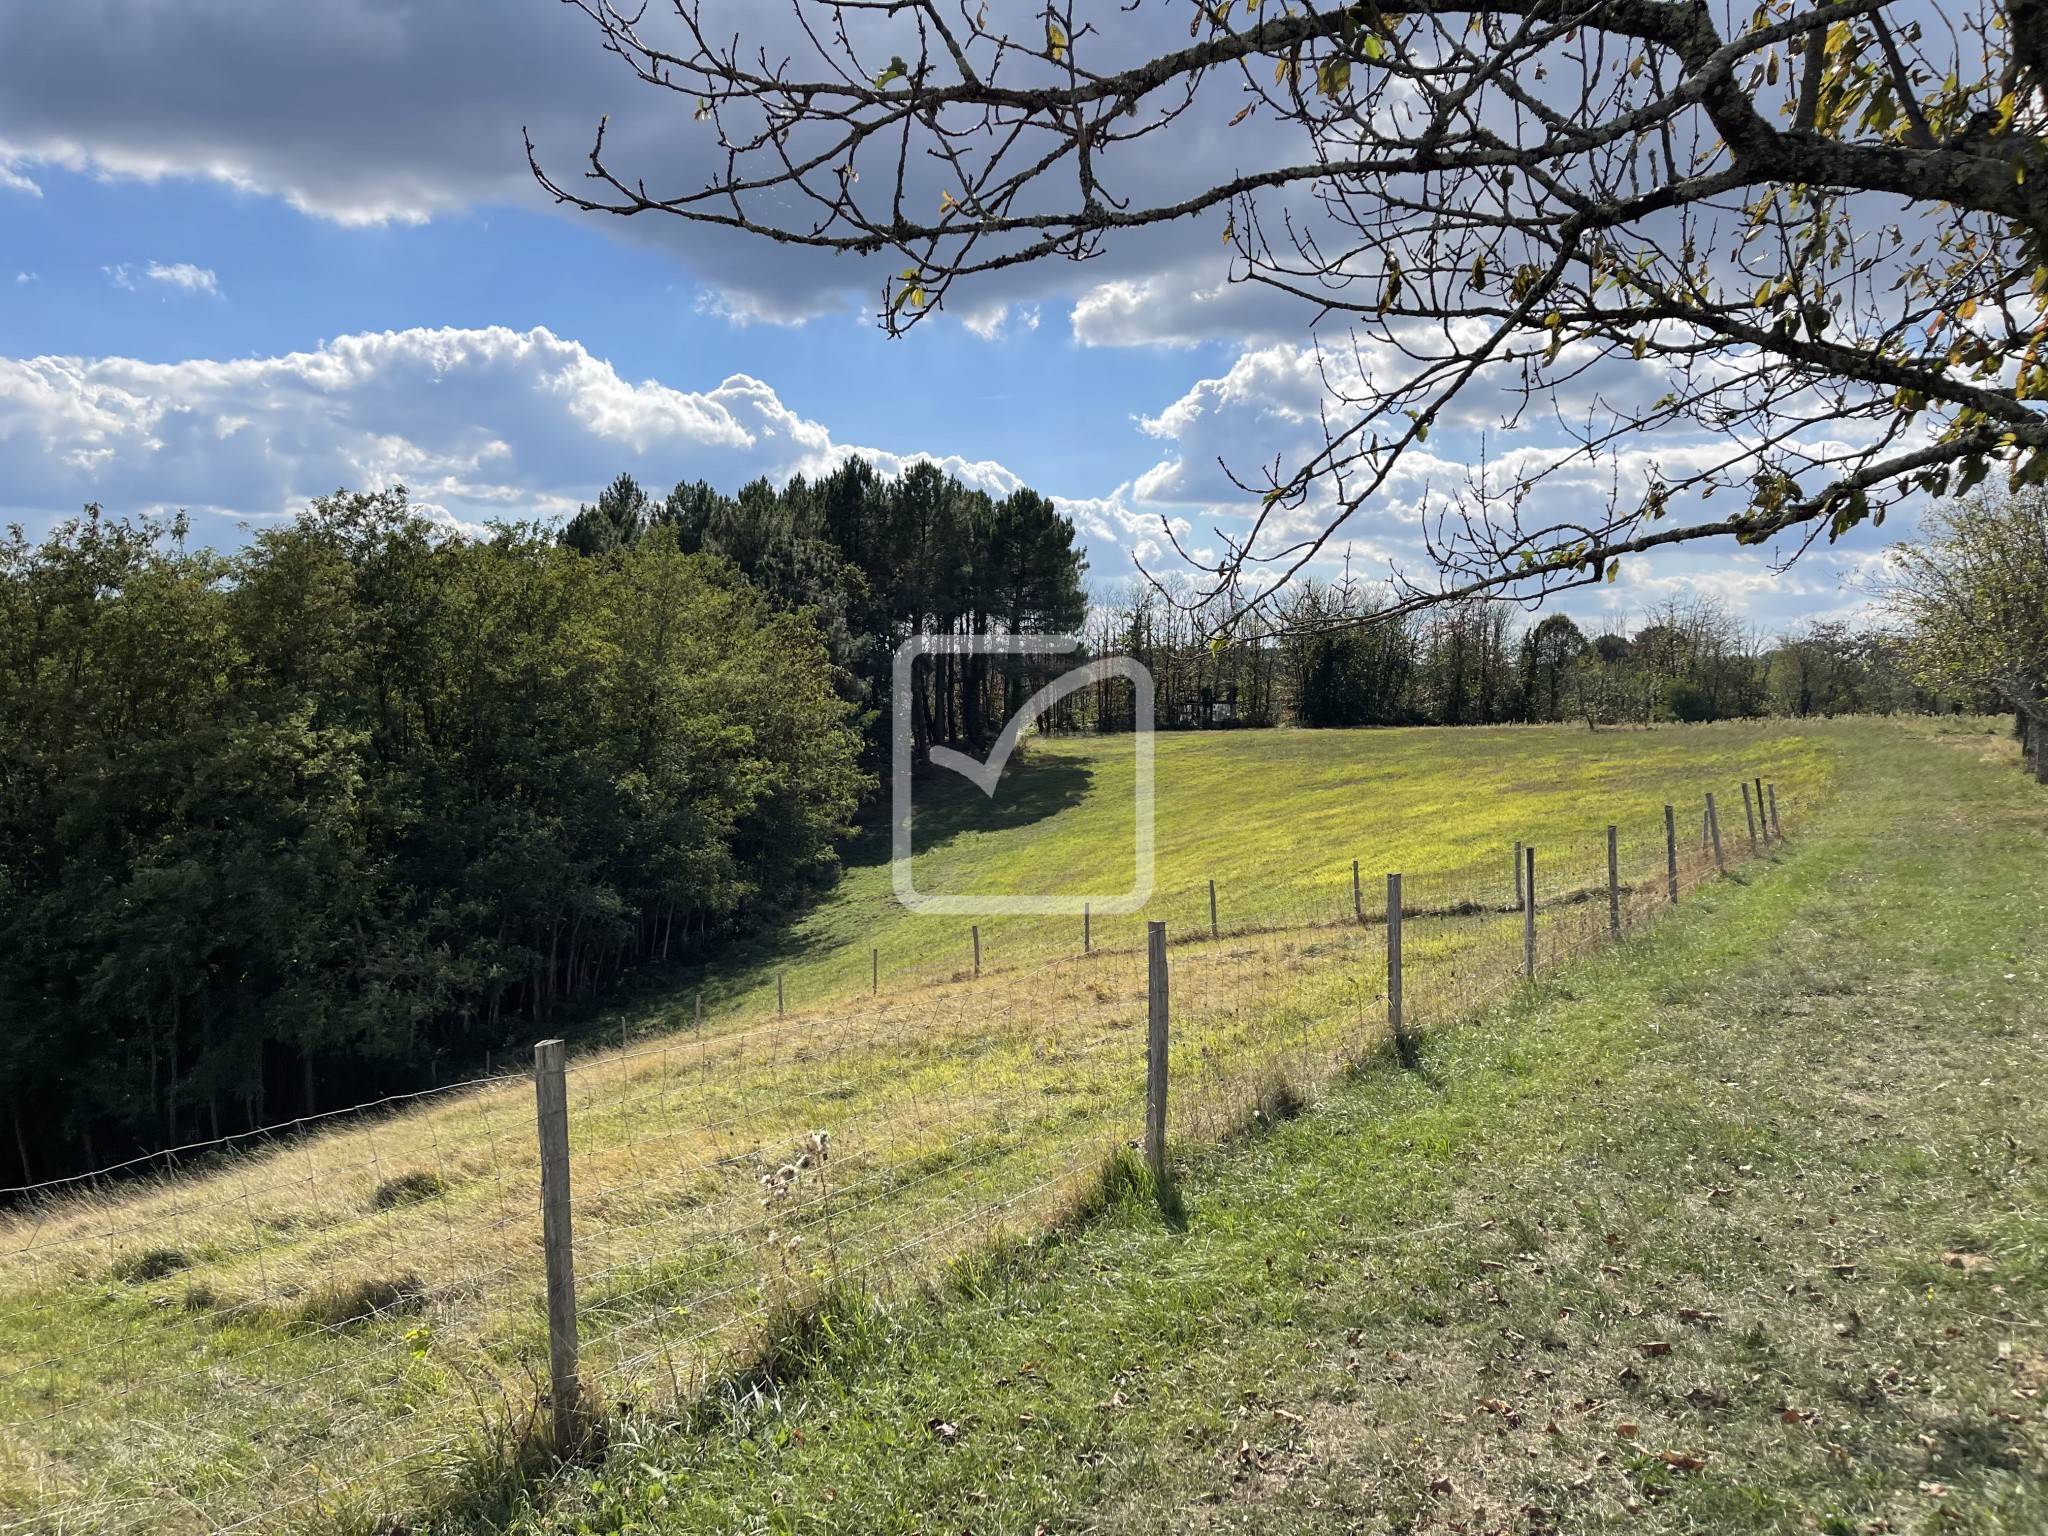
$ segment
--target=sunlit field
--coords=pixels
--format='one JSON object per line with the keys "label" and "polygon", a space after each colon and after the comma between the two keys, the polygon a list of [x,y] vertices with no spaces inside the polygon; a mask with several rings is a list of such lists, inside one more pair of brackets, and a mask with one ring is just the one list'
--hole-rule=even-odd
{"label": "sunlit field", "polygon": [[[906,916],[893,902],[883,840],[859,843],[840,888],[780,940],[612,1023],[628,1044],[575,1057],[569,1080],[580,1326],[593,1400],[657,1408],[702,1395],[830,1286],[880,1290],[932,1274],[960,1253],[1079,1214],[1141,1127],[1146,996],[1142,922],[1168,924],[1173,1002],[1171,1140],[1209,1142],[1312,1099],[1321,1082],[1386,1055],[1385,874],[1404,873],[1407,1017],[1427,1030],[1515,984],[1524,960],[1511,850],[1536,845],[1540,962],[1547,965],[1609,934],[1605,827],[1621,829],[1621,924],[1649,920],[1665,905],[1664,805],[1676,805],[1684,883],[1712,877],[1699,809],[1715,793],[1726,861],[1752,856],[1740,785],[1772,783],[1791,837],[1882,722],[1585,732],[1570,727],[1163,736],[1157,745],[1157,883],[1144,912],[1094,919],[1086,954],[1079,918],[981,918],[977,976],[968,919]],[[26,1530],[387,1529],[390,1515],[486,1498],[528,1452],[546,1365],[532,1083],[519,1075],[291,1131],[258,1152],[47,1204],[0,1223],[0,1524]],[[1132,742],[1031,742],[992,802],[952,775],[919,788],[920,887],[980,893],[1119,890],[1132,881]]]}

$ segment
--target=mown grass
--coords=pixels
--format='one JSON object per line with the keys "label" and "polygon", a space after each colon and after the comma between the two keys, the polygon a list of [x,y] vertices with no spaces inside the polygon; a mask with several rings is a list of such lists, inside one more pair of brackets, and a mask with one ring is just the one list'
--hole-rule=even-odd
{"label": "mown grass", "polygon": [[[1761,775],[1807,812],[1827,790],[1846,737],[1833,724],[1729,723],[1591,732],[1571,726],[1395,730],[1174,733],[1156,738],[1156,888],[1143,913],[1093,919],[1097,943],[1135,948],[1149,919],[1182,933],[1207,928],[1207,882],[1217,881],[1223,926],[1260,916],[1316,923],[1351,912],[1351,861],[1360,860],[1370,907],[1375,878],[1396,870],[1430,874],[1446,886],[1513,897],[1512,845],[1519,839],[1589,850],[1612,821],[1647,855],[1662,847],[1662,805],[1677,804],[1681,834],[1696,844],[1703,795],[1717,792],[1730,853],[1743,836],[1739,777]],[[938,773],[916,787],[916,877],[920,891],[954,893],[1123,891],[1131,885],[1134,755],[1129,740],[1028,739],[993,801],[956,774]],[[778,974],[792,1003],[817,1004],[867,991],[876,950],[885,985],[958,974],[971,966],[970,919],[908,917],[894,901],[885,825],[855,842],[835,896],[739,963],[682,979],[676,991],[626,1019],[633,1034],[681,1023],[701,985],[707,1010],[719,1016],[772,1013]],[[986,963],[1024,964],[1070,953],[1081,944],[1079,918],[979,918]]]}
{"label": "mown grass", "polygon": [[[1796,818],[1831,792],[1834,764],[1890,738],[1868,723],[1798,731],[1745,727],[1608,735],[1539,731],[1235,735],[1161,744],[1159,901],[1084,958],[1069,924],[985,925],[986,975],[968,975],[960,925],[876,914],[887,871],[861,865],[799,938],[788,1018],[743,977],[703,1031],[644,1038],[689,1005],[646,1015],[639,1049],[581,1058],[571,1081],[581,1311],[592,1382],[620,1426],[690,1403],[825,1292],[868,1292],[1073,1215],[1077,1184],[1137,1134],[1144,983],[1134,925],[1165,913],[1175,945],[1175,1128],[1195,1147],[1285,1115],[1328,1074],[1381,1046],[1380,933],[1351,921],[1350,860],[1411,871],[1410,902],[1511,896],[1507,849],[1517,835],[1542,841],[1545,892],[1605,878],[1595,833],[1611,818],[1629,826],[1633,910],[1655,905],[1663,804],[1714,783],[1728,806],[1742,777],[1772,777]],[[310,1133],[206,1174],[61,1203],[0,1226],[0,1522],[27,1529],[200,1530],[246,1516],[280,1529],[376,1529],[396,1512],[489,1509],[529,1471],[537,1363],[544,1359],[530,1086],[519,1080]],[[1048,866],[1091,879],[1129,805],[1117,747],[1044,743],[1023,779],[1086,770],[1088,793],[1027,799],[1050,814],[976,826],[981,806],[941,801],[929,880],[1000,882]],[[1443,1020],[1512,979],[1520,942],[1511,917],[1410,925],[1410,1016]],[[1549,912],[1544,941],[1554,956],[1600,931],[1604,904]],[[888,941],[900,959],[879,999],[866,999],[866,945]],[[1206,894],[1188,871],[1216,872],[1225,933],[1207,940]],[[818,1129],[831,1131],[830,1155],[805,1154]]]}
{"label": "mown grass", "polygon": [[2048,805],[2001,738],[1921,727],[1865,736],[1838,804],[1787,851],[1700,892],[1670,919],[1420,1043],[1420,1070],[1360,1073],[1266,1134],[1184,1158],[1176,1223],[1129,1190],[1092,1227],[989,1255],[923,1298],[842,1302],[779,1377],[745,1377],[686,1420],[624,1425],[603,1463],[562,1480],[511,1523],[521,1532],[579,1532],[1590,1531],[2037,1532],[2048,1528],[2048,1177],[2047,1003]]}

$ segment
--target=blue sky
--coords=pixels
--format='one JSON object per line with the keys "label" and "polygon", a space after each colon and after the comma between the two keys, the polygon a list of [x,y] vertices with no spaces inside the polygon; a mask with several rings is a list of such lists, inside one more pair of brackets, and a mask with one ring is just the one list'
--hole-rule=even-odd
{"label": "blue sky", "polygon": [[[0,517],[37,531],[91,499],[123,512],[190,507],[200,537],[229,543],[242,523],[288,514],[314,493],[399,478],[454,520],[561,515],[623,468],[656,485],[701,475],[721,484],[821,468],[858,450],[890,467],[923,453],[992,488],[1023,482],[1060,498],[1082,529],[1099,588],[1166,559],[1157,528],[1170,518],[1196,546],[1247,510],[1215,461],[1245,469],[1303,448],[1321,396],[1304,315],[1227,285],[1217,231],[1193,226],[1095,262],[1012,273],[956,295],[956,309],[892,342],[874,326],[875,271],[552,208],[529,180],[519,140],[528,125],[557,164],[574,163],[600,110],[657,157],[678,141],[676,108],[623,76],[572,10],[549,0],[333,0],[315,9],[276,0],[18,0],[0,15]],[[1780,575],[1760,553],[1718,549],[1626,572],[1624,587],[1577,608],[1629,610],[1686,590],[1715,590],[1765,628],[1850,605],[1885,536],[1868,533]],[[1393,501],[1360,517],[1346,546],[1364,575],[1418,554],[1412,509]]]}

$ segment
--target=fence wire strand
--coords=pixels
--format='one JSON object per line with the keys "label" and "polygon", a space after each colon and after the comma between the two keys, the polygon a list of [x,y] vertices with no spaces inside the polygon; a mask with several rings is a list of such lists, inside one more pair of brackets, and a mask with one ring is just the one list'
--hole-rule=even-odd
{"label": "fence wire strand", "polygon": [[[1165,914],[1172,1023],[1168,1056],[1170,1145],[1198,1150],[1302,1109],[1340,1075],[1389,1054],[1387,872],[1367,858],[1262,894],[1206,882],[1157,899],[1144,914],[1055,923],[981,922],[981,966],[883,967],[876,952],[850,955],[842,989],[815,1002],[769,992],[672,1034],[632,1036],[569,1063],[571,1202],[582,1370],[607,1401],[659,1411],[707,1390],[821,1298],[911,1287],[1012,1232],[1038,1231],[1087,1207],[1114,1156],[1142,1150],[1148,979],[1144,923]],[[538,1422],[548,1349],[532,1079],[505,1073],[199,1144],[12,1194],[19,1209],[0,1217],[0,1532],[302,1530],[313,1514],[430,1502],[471,1456],[498,1455]],[[1606,834],[1520,843],[1458,869],[1402,871],[1403,1000],[1407,1032],[1437,1030],[1506,996],[1525,981],[1531,920],[1539,974],[1638,930],[1671,909],[1672,852],[1659,817],[1619,826],[1611,885]],[[1721,803],[1720,861],[1704,805],[1678,805],[1674,826],[1678,898],[1776,846],[1781,833]]]}

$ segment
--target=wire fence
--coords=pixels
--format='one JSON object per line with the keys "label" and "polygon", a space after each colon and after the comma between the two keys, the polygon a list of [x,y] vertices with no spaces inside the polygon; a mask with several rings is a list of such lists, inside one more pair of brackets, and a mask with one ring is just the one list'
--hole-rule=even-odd
{"label": "wire fence", "polygon": [[[532,1073],[507,1074],[296,1123],[255,1144],[186,1148],[136,1170],[39,1187],[0,1226],[0,1531],[190,1532],[372,1526],[382,1517],[458,1503],[553,1445],[594,1445],[607,1414],[685,1406],[745,1368],[824,1295],[887,1292],[1016,1234],[1036,1234],[1085,1210],[1113,1157],[1211,1144],[1301,1106],[1335,1075],[1391,1051],[1390,982],[1408,1038],[1469,1014],[1564,960],[1640,927],[1697,885],[1782,838],[1770,805],[1760,825],[1668,812],[1666,824],[1508,851],[1491,870],[1401,871],[1397,909],[1381,872],[1266,904],[1203,888],[1154,903],[1157,941],[1133,919],[1093,920],[1071,953],[1023,967],[986,964],[805,1009],[704,1027],[569,1061],[559,1074],[563,1171],[544,1182]],[[575,1299],[550,1290],[546,1252],[550,1203]],[[1148,1068],[1148,1033],[1164,1018],[1163,1071]],[[1163,1114],[1167,1142],[1146,1147],[1147,1104]]]}

